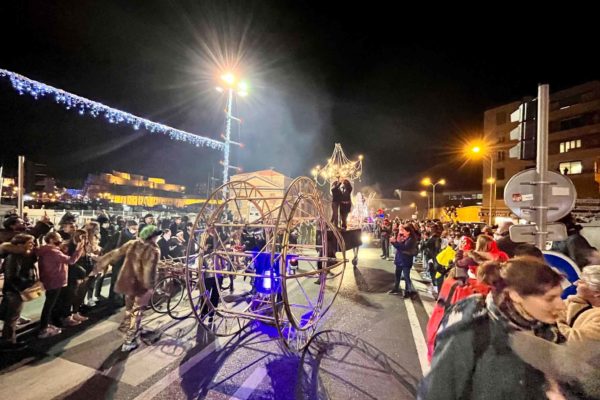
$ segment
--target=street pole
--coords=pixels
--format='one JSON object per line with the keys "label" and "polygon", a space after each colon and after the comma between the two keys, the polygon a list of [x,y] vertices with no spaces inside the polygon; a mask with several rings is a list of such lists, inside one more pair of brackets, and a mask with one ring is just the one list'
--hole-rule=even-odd
{"label": "street pole", "polygon": [[17,200],[18,210],[18,214],[21,218],[23,216],[24,200],[23,195],[24,197],[24,188],[25,160],[25,156],[18,156],[18,196]]}
{"label": "street pole", "polygon": [[538,180],[536,183],[536,217],[535,221],[537,226],[536,239],[536,245],[541,251],[545,250],[545,245],[548,233],[547,230],[547,221],[548,203],[546,187],[550,184],[547,181],[548,159],[548,131],[549,97],[549,85],[538,85],[537,118],[537,152],[536,169]]}
{"label": "street pole", "polygon": [[490,186],[490,192],[489,209],[489,213],[488,224],[491,228],[492,224],[492,217],[494,196],[493,189],[495,182],[495,177],[493,171],[493,154],[490,154],[490,176],[489,180]]}
{"label": "street pole", "polygon": [[433,211],[432,214],[433,217],[431,218],[435,220],[436,215],[435,200],[435,188],[437,184],[437,183],[432,185],[433,189],[432,206]]}
{"label": "street pole", "polygon": [[[231,125],[232,113],[233,92],[233,88],[228,88],[228,97],[226,115],[226,127],[224,147],[224,159],[223,166],[224,164],[223,177],[223,184],[227,184],[228,180],[229,166],[230,146]],[[223,188],[223,193],[225,200],[227,197],[227,188]]]}
{"label": "street pole", "polygon": [[3,179],[3,165],[0,165],[0,204],[1,206],[2,197]]}

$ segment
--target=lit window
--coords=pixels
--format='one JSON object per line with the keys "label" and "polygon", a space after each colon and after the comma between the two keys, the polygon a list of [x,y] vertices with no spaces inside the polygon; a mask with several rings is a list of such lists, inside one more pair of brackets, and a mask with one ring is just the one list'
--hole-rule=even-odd
{"label": "lit window", "polygon": [[581,174],[582,172],[582,165],[581,161],[574,161],[570,162],[564,162],[559,164],[559,169],[561,174],[568,175]]}
{"label": "lit window", "polygon": [[561,142],[559,146],[559,151],[560,153],[564,153],[577,148],[581,148],[581,141],[582,140],[578,139],[577,140],[573,140],[564,142]]}

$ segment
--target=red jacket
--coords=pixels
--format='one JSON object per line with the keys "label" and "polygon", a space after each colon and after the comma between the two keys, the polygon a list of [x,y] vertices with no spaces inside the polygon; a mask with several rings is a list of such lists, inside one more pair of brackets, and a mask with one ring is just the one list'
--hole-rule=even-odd
{"label": "red jacket", "polygon": [[73,264],[79,259],[83,252],[83,248],[78,251],[74,252],[72,256],[69,256],[65,254],[57,247],[49,245],[44,245],[34,251],[39,258],[38,262],[40,278],[46,290],[52,290],[67,286],[68,278],[68,265]]}

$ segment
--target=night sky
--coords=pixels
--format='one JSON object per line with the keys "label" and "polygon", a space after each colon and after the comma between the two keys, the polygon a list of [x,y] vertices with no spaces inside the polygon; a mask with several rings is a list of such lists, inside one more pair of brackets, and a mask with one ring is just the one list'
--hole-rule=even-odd
{"label": "night sky", "polygon": [[[538,83],[550,83],[552,92],[599,78],[597,22],[588,19],[583,11],[558,10],[555,16],[538,17],[540,35],[536,41],[533,15],[509,16],[517,8],[495,2],[490,10],[452,10],[459,18],[443,10],[399,10],[378,1],[348,9],[350,3],[285,1],[80,1],[16,1],[0,6],[2,42],[0,66],[39,81],[164,124],[217,139],[224,130],[225,97],[214,90],[222,70],[231,67],[250,82],[250,97],[236,101],[235,114],[243,119],[242,126],[234,125],[232,139],[246,143],[244,150],[234,150],[233,162],[248,171],[272,167],[290,176],[308,175],[315,164],[322,164],[339,141],[350,158],[365,154],[363,183],[377,188],[389,197],[395,188],[415,189],[423,176],[448,179],[450,189],[471,189],[480,186],[480,166],[464,163],[454,151],[464,139],[481,135],[484,110],[527,96],[535,96]],[[114,169],[155,176],[190,186],[205,181],[214,168],[219,178],[221,153],[177,142],[67,111],[51,99],[38,100],[15,93],[7,79],[0,81],[0,159],[7,168],[15,168],[17,154],[24,154],[31,160],[47,163],[51,173],[70,184],[92,172],[108,172]]]}

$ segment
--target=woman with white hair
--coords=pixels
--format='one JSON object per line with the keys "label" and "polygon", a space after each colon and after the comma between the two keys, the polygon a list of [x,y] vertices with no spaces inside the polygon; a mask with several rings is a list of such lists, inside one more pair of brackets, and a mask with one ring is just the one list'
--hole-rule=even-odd
{"label": "woman with white hair", "polygon": [[600,265],[591,265],[584,268],[580,279],[577,283],[577,294],[570,296],[566,301],[566,311],[559,321],[558,325],[561,332],[569,342],[591,340],[600,341]]}

